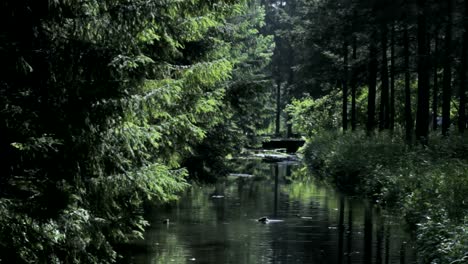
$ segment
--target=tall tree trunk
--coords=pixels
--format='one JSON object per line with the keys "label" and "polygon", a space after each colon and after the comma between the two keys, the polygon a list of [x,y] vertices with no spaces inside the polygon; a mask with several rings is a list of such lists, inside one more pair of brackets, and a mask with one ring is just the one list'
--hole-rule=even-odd
{"label": "tall tree trunk", "polygon": [[292,124],[288,122],[290,122],[290,119],[288,115],[286,119],[287,124],[286,127],[287,125],[286,137],[289,138],[293,137]]}
{"label": "tall tree trunk", "polygon": [[392,22],[391,37],[390,60],[390,108],[389,127],[392,132],[394,130],[395,116],[395,22]]}
{"label": "tall tree trunk", "polygon": [[438,28],[435,33],[434,41],[433,64],[433,92],[432,105],[433,121],[432,119],[433,130],[437,130],[438,126],[437,120],[438,114],[438,82],[438,70],[439,64],[438,66],[439,58],[438,60],[439,54],[439,33]]}
{"label": "tall tree trunk", "polygon": [[369,89],[368,94],[368,99],[367,120],[367,130],[368,134],[372,133],[375,127],[375,108],[376,94],[377,72],[377,50],[375,42],[376,33],[374,28],[370,38],[369,53],[369,60],[368,69],[369,73],[368,80]]}
{"label": "tall tree trunk", "polygon": [[416,129],[416,137],[422,144],[426,145],[428,141],[428,129],[429,107],[429,74],[428,55],[427,36],[426,13],[426,0],[418,0],[418,7],[419,11],[417,21],[418,19],[418,102],[417,106]]}
{"label": "tall tree trunk", "polygon": [[[342,86],[343,90],[342,107],[342,124],[343,132],[347,131],[348,125],[348,113],[347,115],[348,107],[347,109],[348,103],[348,43],[346,39],[345,38],[343,45],[343,58],[344,62],[343,69]],[[347,38],[347,36],[344,37]]]}
{"label": "tall tree trunk", "polygon": [[353,35],[352,52],[353,67],[352,72],[351,83],[351,123],[352,131],[356,131],[356,99],[357,79],[357,49],[357,40],[355,35]]}
{"label": "tall tree trunk", "polygon": [[[291,103],[292,100],[294,96],[293,86],[294,82],[294,78],[295,78],[293,69],[295,61],[294,50],[291,43],[289,43],[288,46],[288,70],[287,89],[287,93],[284,97],[284,98],[288,104]],[[286,117],[286,137],[288,138],[292,137],[293,132],[292,131],[292,125],[290,122],[290,118],[288,114]],[[293,5],[294,1],[289,1],[291,2],[289,7],[290,9],[290,14],[293,15],[295,10]]]}
{"label": "tall tree trunk", "polygon": [[281,124],[280,123],[281,105],[281,82],[278,78],[277,82],[276,99],[276,126],[275,135],[276,137],[280,136],[280,128]]}
{"label": "tall tree trunk", "polygon": [[[290,77],[290,78],[286,84],[286,86],[284,89],[283,98],[283,102],[284,100],[285,104],[289,104],[292,100],[292,77]],[[286,138],[288,138],[292,137],[292,124],[290,123],[290,119],[289,115],[286,114],[284,119],[286,131]]]}
{"label": "tall tree trunk", "polygon": [[452,71],[451,67],[452,59],[451,51],[452,33],[452,7],[453,3],[452,0],[447,0],[447,22],[445,30],[445,46],[444,65],[443,84],[442,99],[443,97],[442,108],[442,135],[447,136],[450,125],[450,111],[451,91]]}
{"label": "tall tree trunk", "polygon": [[464,0],[465,5],[463,25],[464,32],[463,33],[463,39],[461,63],[461,71],[459,93],[459,98],[458,119],[458,128],[460,133],[464,133],[466,126],[466,87],[468,80],[468,57],[467,59],[468,53],[468,0]]}
{"label": "tall tree trunk", "polygon": [[381,80],[382,84],[381,89],[381,98],[379,116],[379,129],[381,130],[389,128],[389,87],[388,70],[387,47],[387,35],[388,31],[386,23],[382,21],[381,36],[381,47],[382,51],[381,52],[382,56],[381,75]]}
{"label": "tall tree trunk", "polygon": [[412,140],[413,122],[411,104],[410,76],[409,60],[410,52],[409,47],[408,24],[409,23],[405,22],[404,35],[403,34],[404,48],[404,63],[403,67],[405,72],[405,136],[407,144],[411,144]]}

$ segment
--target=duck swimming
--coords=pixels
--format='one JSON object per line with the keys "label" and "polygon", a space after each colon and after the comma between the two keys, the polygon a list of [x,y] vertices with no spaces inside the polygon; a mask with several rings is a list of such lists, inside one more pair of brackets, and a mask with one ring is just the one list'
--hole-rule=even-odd
{"label": "duck swimming", "polygon": [[263,223],[268,223],[269,219],[266,217],[262,217],[260,218],[256,221]]}

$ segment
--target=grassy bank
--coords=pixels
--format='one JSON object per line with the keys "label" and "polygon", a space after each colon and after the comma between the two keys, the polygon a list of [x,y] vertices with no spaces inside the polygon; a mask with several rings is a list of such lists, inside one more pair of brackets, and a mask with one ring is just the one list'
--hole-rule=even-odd
{"label": "grassy bank", "polygon": [[390,208],[398,209],[416,232],[420,263],[468,263],[468,174],[468,138],[454,136],[449,138],[431,137],[431,142],[428,147],[418,146],[408,147],[398,136],[382,133],[369,138],[362,132],[350,133],[343,135],[338,133],[320,132],[310,138],[303,150],[306,164],[321,176],[332,182],[339,188],[347,192],[365,195],[377,203]]}

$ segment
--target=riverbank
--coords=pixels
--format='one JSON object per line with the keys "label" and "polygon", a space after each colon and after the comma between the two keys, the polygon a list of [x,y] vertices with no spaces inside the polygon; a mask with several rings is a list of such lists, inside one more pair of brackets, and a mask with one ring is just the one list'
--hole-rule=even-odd
{"label": "riverbank", "polygon": [[397,137],[382,133],[369,138],[363,132],[349,133],[344,135],[337,133],[321,132],[308,141],[303,150],[305,163],[321,177],[330,181],[340,189],[349,193],[360,194],[368,197],[382,206],[399,210],[416,233],[419,255],[419,262],[424,263],[463,263],[468,260],[468,201],[466,197],[468,190],[468,141],[467,137],[434,138],[428,147],[417,146],[409,147]]}

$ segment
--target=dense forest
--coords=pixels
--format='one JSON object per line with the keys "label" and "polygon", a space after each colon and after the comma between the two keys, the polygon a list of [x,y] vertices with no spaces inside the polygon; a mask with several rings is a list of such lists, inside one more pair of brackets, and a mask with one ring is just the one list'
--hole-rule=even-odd
{"label": "dense forest", "polygon": [[112,263],[118,259],[117,249],[123,244],[141,236],[147,223],[143,217],[142,205],[147,202],[163,202],[176,198],[175,194],[188,186],[185,177],[188,171],[181,165],[194,155],[205,139],[212,138],[210,148],[216,151],[222,142],[224,148],[215,154],[222,155],[243,140],[247,140],[253,129],[264,117],[264,106],[268,100],[267,79],[263,73],[273,48],[272,37],[261,35],[258,30],[264,25],[264,11],[257,2],[231,1],[16,1],[2,1],[0,6],[1,28],[1,135],[0,228],[2,236],[0,244],[2,262],[8,263]]}
{"label": "dense forest", "polygon": [[418,252],[418,263],[464,263],[468,261],[467,211],[468,175],[467,155],[468,149],[466,104],[468,31],[468,1],[433,1],[427,0],[409,1],[289,1],[284,5],[283,25],[289,24],[290,30],[278,34],[285,45],[289,45],[290,71],[280,80],[282,92],[291,98],[286,108],[291,126],[308,139],[304,152],[305,163],[322,177],[346,192],[364,195],[383,207],[397,209],[415,230]]}
{"label": "dense forest", "polygon": [[365,197],[382,208],[397,210],[412,228],[417,241],[418,263],[468,263],[468,151],[466,98],[468,82],[468,0],[278,0],[47,0],[4,0],[0,5],[0,263],[120,263],[127,244],[142,238],[149,221],[145,219],[145,207],[174,200],[195,181],[217,181],[228,173],[227,160],[248,148],[258,148],[269,137],[301,137],[307,142],[301,150],[304,162],[313,174],[348,194]]}

